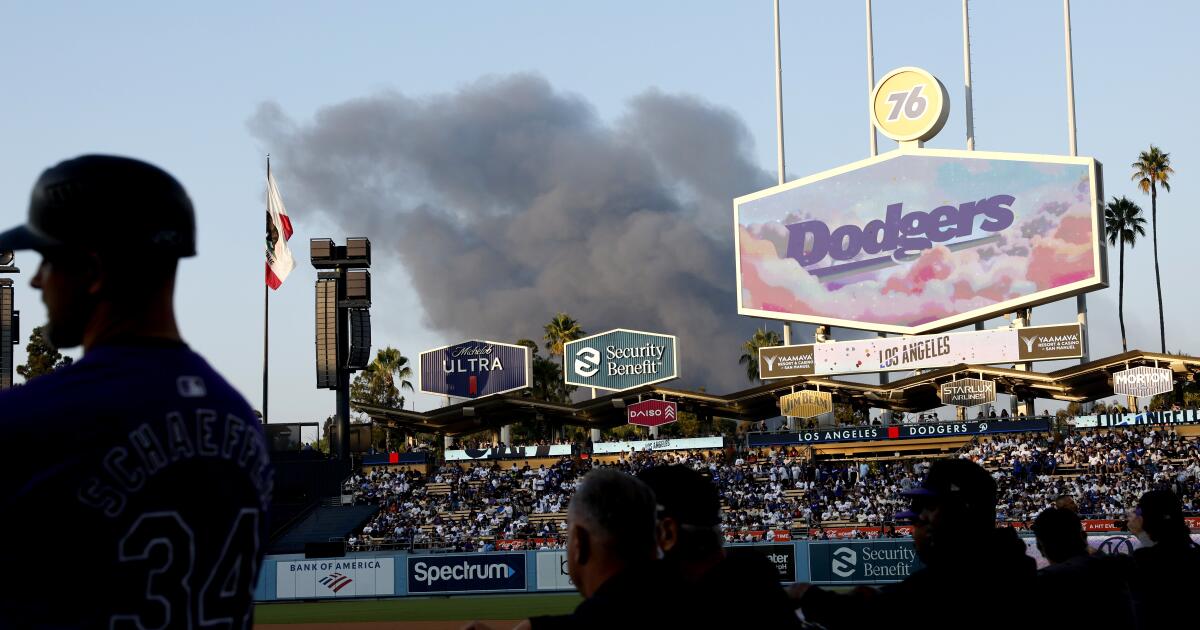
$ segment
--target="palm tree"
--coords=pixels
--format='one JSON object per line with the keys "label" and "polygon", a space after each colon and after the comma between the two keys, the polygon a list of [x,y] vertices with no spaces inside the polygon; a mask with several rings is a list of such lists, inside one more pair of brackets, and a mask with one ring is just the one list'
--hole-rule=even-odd
{"label": "palm tree", "polygon": [[564,350],[564,345],[568,342],[581,338],[586,334],[577,321],[573,319],[566,313],[560,312],[554,316],[550,323],[544,326],[544,334],[545,346],[551,355],[563,358],[565,365]]}
{"label": "palm tree", "polygon": [[1145,235],[1144,225],[1145,221],[1140,207],[1123,195],[1120,199],[1114,197],[1112,201],[1108,203],[1105,209],[1105,227],[1109,242],[1115,245],[1119,243],[1119,318],[1123,351],[1128,351],[1126,333],[1123,317],[1124,252],[1127,243],[1132,250],[1138,237]]}
{"label": "palm tree", "polygon": [[1151,195],[1152,208],[1151,212],[1152,236],[1160,325],[1160,351],[1166,354],[1164,313],[1163,308],[1157,244],[1157,188],[1161,185],[1165,192],[1170,192],[1169,179],[1174,172],[1170,165],[1169,154],[1161,151],[1158,147],[1151,145],[1149,151],[1141,152],[1137,160],[1131,165],[1134,170],[1132,178],[1143,192]]}
{"label": "palm tree", "polygon": [[[408,359],[401,354],[399,350],[391,347],[386,347],[379,350],[370,364],[356,377],[352,387],[352,399],[380,406],[403,408],[405,400],[401,393],[404,389],[414,391],[411,380],[413,372]],[[395,384],[399,379],[399,387]]]}
{"label": "palm tree", "polygon": [[755,331],[753,336],[743,344],[744,353],[739,359],[739,363],[746,366],[748,379],[752,382],[760,380],[758,352],[760,348],[781,345],[781,339],[776,331],[760,328]]}

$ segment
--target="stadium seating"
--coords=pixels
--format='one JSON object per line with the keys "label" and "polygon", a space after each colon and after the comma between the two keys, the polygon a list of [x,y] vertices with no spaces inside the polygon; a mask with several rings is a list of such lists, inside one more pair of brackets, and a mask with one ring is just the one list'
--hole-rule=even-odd
{"label": "stadium seating", "polygon": [[606,461],[563,458],[552,465],[535,467],[500,461],[460,462],[438,467],[427,476],[415,471],[374,472],[349,478],[345,490],[359,504],[378,505],[382,510],[352,541],[359,548],[394,546],[472,550],[488,545],[512,549],[514,540],[535,540],[540,547],[560,545],[568,500],[577,480],[593,466],[614,466],[633,473],[656,464],[685,464],[706,473],[717,483],[722,498],[723,526],[728,541],[775,539],[789,536],[866,538],[893,534],[893,515],[908,506],[902,492],[918,483],[933,457],[950,455],[973,459],[992,471],[1000,490],[999,517],[1022,524],[1061,495],[1074,496],[1084,518],[1118,519],[1146,489],[1170,487],[1182,498],[1186,512],[1200,511],[1200,438],[1183,436],[1171,429],[1139,427],[1050,434],[1010,434],[967,441],[948,453],[875,452],[861,446],[821,457],[808,449],[763,448],[732,453],[675,451],[626,454]]}

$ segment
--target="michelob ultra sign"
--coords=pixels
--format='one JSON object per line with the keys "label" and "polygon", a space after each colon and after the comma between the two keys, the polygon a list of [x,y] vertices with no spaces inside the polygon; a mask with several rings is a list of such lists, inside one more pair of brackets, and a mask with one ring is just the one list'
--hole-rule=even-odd
{"label": "michelob ultra sign", "polygon": [[784,395],[780,398],[779,403],[782,415],[794,417],[808,418],[832,412],[833,408],[832,396],[830,392],[805,390]]}
{"label": "michelob ultra sign", "polygon": [[1120,371],[1113,374],[1113,386],[1114,394],[1139,397],[1148,397],[1173,391],[1174,387],[1174,377],[1171,369],[1143,366]]}
{"label": "michelob ultra sign", "polygon": [[963,407],[968,407],[992,403],[996,401],[996,382],[988,380],[975,378],[963,378],[944,383],[940,386],[939,397],[942,404]]}
{"label": "michelob ultra sign", "polygon": [[418,388],[421,392],[472,399],[529,388],[532,384],[531,354],[529,347],[484,340],[470,340],[450,346],[446,346],[425,351],[420,354],[419,379]]}
{"label": "michelob ultra sign", "polygon": [[921,149],[891,152],[734,199],[735,235],[739,312],[745,315],[907,334],[939,331],[1108,286],[1101,208],[1100,164],[1090,158],[948,150]]}

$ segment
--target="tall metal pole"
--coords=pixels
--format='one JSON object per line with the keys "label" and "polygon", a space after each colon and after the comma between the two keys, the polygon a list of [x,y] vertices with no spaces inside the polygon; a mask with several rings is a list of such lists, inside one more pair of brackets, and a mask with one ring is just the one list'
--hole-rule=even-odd
{"label": "tall metal pole", "polygon": [[[778,185],[785,184],[786,176],[783,121],[783,106],[782,83],[780,20],[779,0],[774,0],[775,85],[776,101],[777,147],[777,163]],[[791,344],[791,325],[787,322],[783,322],[783,342],[786,346]]]}
{"label": "tall metal pole", "polygon": [[964,79],[964,98],[966,117],[966,150],[975,150],[975,139],[973,121],[973,100],[971,76],[971,61],[969,27],[969,15],[968,0],[963,0],[962,7],[963,39]]}
{"label": "tall metal pole", "polygon": [[[269,288],[264,277],[264,319],[263,374],[262,419],[264,424],[268,422],[269,415],[268,404],[269,330]],[[269,153],[266,158],[267,174],[267,206],[268,220],[270,216],[270,170]],[[269,233],[264,236],[269,237]]]}
{"label": "tall metal pole", "polygon": [[[1073,72],[1072,42],[1069,0],[1063,1],[1067,102],[1069,154],[1073,157],[1077,155],[1077,140]],[[1081,327],[1082,336],[1081,341],[1082,351],[1081,364],[1090,362],[1090,347],[1087,317],[1087,299],[1086,294],[1079,294],[1077,298],[1077,320]]]}
{"label": "tall metal pole", "polygon": [[[875,87],[875,80],[873,45],[872,0],[866,0],[866,41],[868,88],[868,97],[867,101],[868,109],[869,143],[871,156],[876,156],[878,152],[877,132],[873,120],[873,104],[870,99]],[[885,373],[880,373],[882,379]]]}

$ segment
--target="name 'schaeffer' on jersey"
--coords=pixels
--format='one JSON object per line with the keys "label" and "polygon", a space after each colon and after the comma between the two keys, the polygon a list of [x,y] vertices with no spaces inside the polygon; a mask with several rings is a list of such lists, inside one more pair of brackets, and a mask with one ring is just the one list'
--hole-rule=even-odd
{"label": "name 'schaeffer' on jersey", "polygon": [[109,518],[120,516],[128,502],[128,496],[141,490],[149,479],[178,463],[199,458],[220,459],[233,463],[245,470],[262,499],[264,510],[269,502],[273,486],[273,473],[270,467],[268,450],[261,432],[252,425],[232,414],[226,414],[223,421],[215,410],[197,408],[193,413],[169,412],[162,423],[142,423],[129,432],[127,441],[112,448],[102,457],[100,474],[89,477],[79,489],[78,496],[83,503],[100,510]]}

